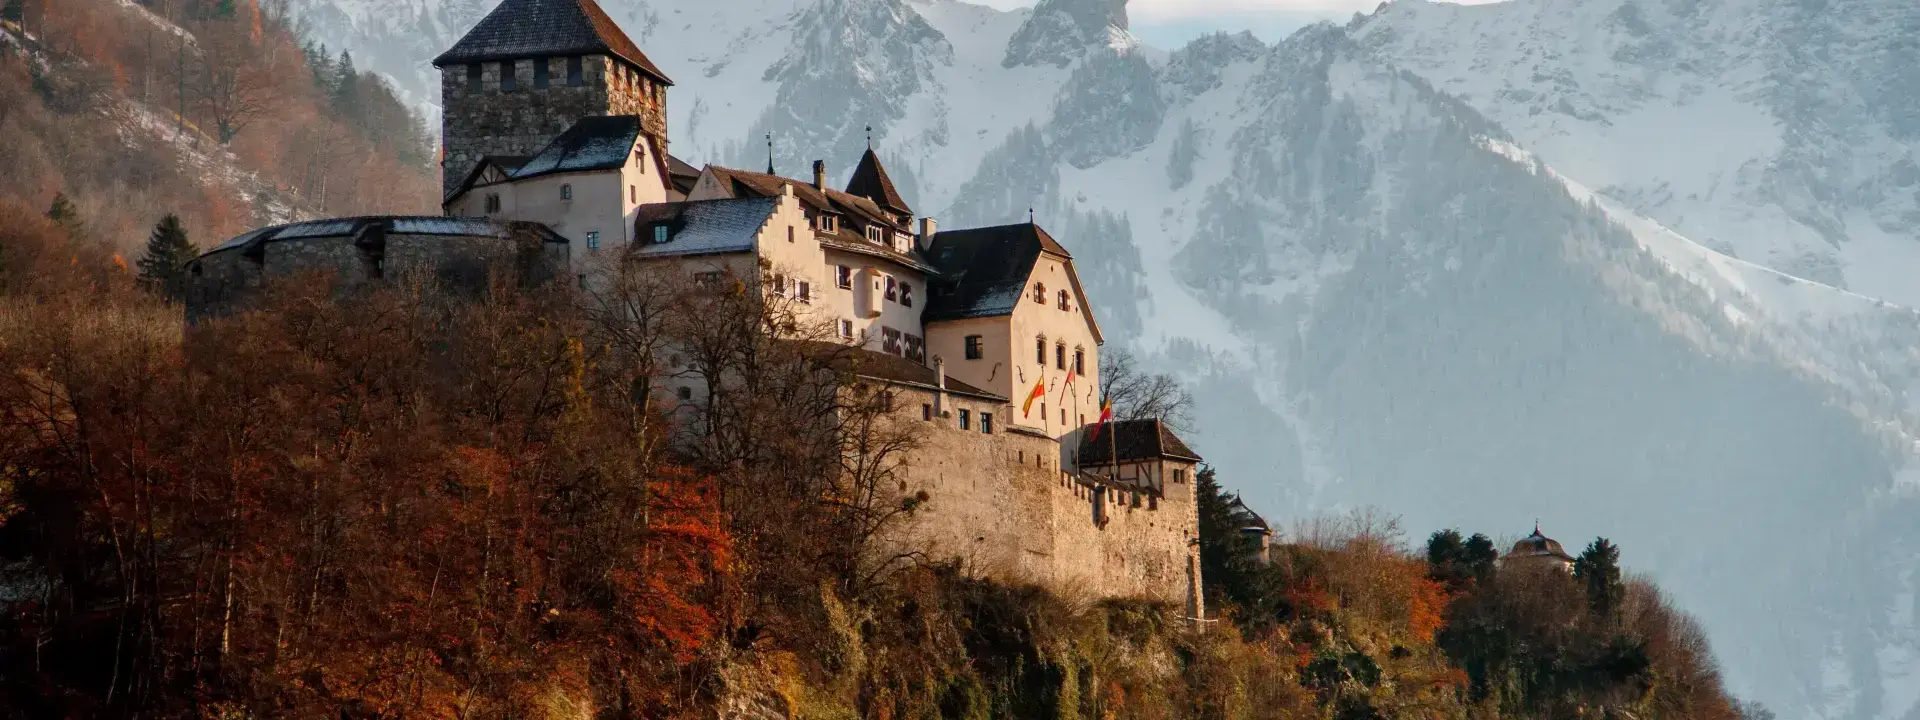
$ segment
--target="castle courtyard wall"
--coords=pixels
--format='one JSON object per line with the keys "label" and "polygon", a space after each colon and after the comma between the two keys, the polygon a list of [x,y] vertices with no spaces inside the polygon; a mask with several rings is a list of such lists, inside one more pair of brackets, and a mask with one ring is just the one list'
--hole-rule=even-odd
{"label": "castle courtyard wall", "polygon": [[[935,560],[955,559],[971,574],[1010,582],[1038,584],[1068,595],[1149,598],[1167,602],[1197,615],[1197,516],[1189,493],[1173,501],[1154,491],[1100,485],[1061,467],[1059,442],[1029,431],[1011,429],[997,419],[1012,410],[1008,404],[949,395],[950,417],[935,417],[905,471],[908,494],[923,491],[929,496],[894,541],[923,549]],[[917,421],[935,393],[916,389],[901,392],[902,411]],[[996,415],[994,433],[983,433],[977,421],[982,411]],[[969,410],[970,428],[962,431],[957,425],[959,409]]]}

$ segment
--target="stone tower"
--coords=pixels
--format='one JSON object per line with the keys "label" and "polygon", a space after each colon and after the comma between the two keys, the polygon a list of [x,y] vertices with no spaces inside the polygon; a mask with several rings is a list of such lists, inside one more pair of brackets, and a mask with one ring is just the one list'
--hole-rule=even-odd
{"label": "stone tower", "polygon": [[519,159],[533,155],[583,116],[634,115],[641,118],[643,130],[663,148],[667,146],[666,89],[673,84],[593,0],[504,0],[459,41],[432,63],[442,72],[443,126],[443,191],[451,192],[483,157],[494,156]]}

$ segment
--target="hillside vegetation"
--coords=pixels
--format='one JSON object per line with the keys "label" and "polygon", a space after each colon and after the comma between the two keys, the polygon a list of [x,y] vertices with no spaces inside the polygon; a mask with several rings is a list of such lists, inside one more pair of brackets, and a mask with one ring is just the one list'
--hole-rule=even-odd
{"label": "hillside vegetation", "polygon": [[[319,276],[289,278],[259,310],[182,330],[177,309],[136,283],[109,244],[78,225],[16,210],[0,220],[0,364],[0,660],[0,706],[9,717],[643,718],[726,717],[883,718],[1732,718],[1744,714],[1726,697],[1700,632],[1648,584],[1623,578],[1611,544],[1596,540],[1573,575],[1501,568],[1485,538],[1435,533],[1423,558],[1408,549],[1391,521],[1364,515],[1302,526],[1262,564],[1210,472],[1200,486],[1209,617],[1199,624],[1156,602],[1083,598],[975,579],[958,567],[877,557],[871,540],[933,498],[890,494],[897,457],[923,423],[890,424],[876,393],[822,391],[818,373],[841,366],[832,344],[772,342],[765,331],[796,321],[781,299],[735,286],[677,286],[629,267],[603,292],[508,287],[454,302],[421,277],[345,294]],[[643,389],[665,378],[737,377],[756,393],[720,393],[709,408],[664,407]],[[711,429],[682,446],[662,441],[682,421]],[[689,350],[669,367],[657,363],[667,345]]]}
{"label": "hillside vegetation", "polygon": [[381,77],[355,69],[350,58],[303,46],[277,6],[241,0],[8,0],[0,10],[0,152],[0,200],[44,211],[58,194],[67,197],[92,235],[123,251],[132,250],[167,213],[178,214],[187,233],[204,247],[252,227],[309,215],[390,212],[438,213],[432,140],[418,118],[396,98]]}

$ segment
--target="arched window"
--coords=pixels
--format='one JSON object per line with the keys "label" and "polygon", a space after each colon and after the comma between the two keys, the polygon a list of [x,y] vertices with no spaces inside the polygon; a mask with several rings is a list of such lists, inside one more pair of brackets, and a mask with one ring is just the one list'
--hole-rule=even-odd
{"label": "arched window", "polygon": [[564,200],[569,200],[573,199],[573,189],[571,184],[563,184],[560,189],[561,198]]}
{"label": "arched window", "polygon": [[1069,310],[1069,295],[1066,290],[1062,290],[1057,293],[1058,303],[1058,309],[1063,310]]}
{"label": "arched window", "polygon": [[1036,283],[1034,291],[1034,301],[1039,304],[1045,304],[1047,299],[1044,283]]}

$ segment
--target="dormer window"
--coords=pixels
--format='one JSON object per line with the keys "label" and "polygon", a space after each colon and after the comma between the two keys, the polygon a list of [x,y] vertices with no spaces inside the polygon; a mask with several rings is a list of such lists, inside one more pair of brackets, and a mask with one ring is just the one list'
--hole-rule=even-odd
{"label": "dormer window", "polygon": [[818,228],[821,232],[829,233],[833,233],[837,232],[837,218],[830,215],[822,215],[819,217]]}
{"label": "dormer window", "polygon": [[877,226],[870,225],[866,227],[866,236],[869,241],[875,244],[885,244],[884,231]]}
{"label": "dormer window", "polygon": [[573,199],[573,189],[571,184],[563,184],[560,189],[561,200],[569,201]]}
{"label": "dormer window", "polygon": [[656,244],[662,244],[668,242],[670,238],[670,234],[668,226],[664,225],[654,225],[652,228],[652,242]]}
{"label": "dormer window", "polygon": [[1047,301],[1047,295],[1044,283],[1036,283],[1034,290],[1033,297],[1034,302],[1044,305]]}

